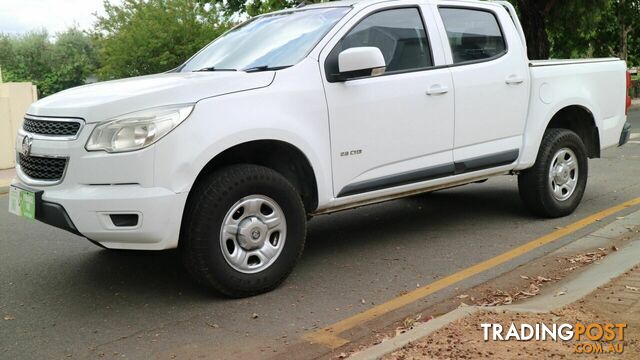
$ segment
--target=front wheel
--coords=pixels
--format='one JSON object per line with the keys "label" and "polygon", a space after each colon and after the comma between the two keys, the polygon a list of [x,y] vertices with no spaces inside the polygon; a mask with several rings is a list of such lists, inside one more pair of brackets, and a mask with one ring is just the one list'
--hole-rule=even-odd
{"label": "front wheel", "polygon": [[266,292],[278,286],[290,273],[301,254],[304,246],[306,230],[306,219],[304,207],[296,190],[284,177],[271,169],[254,165],[233,165],[211,173],[194,187],[185,213],[181,243],[183,260],[187,269],[197,281],[230,297],[244,297]]}
{"label": "front wheel", "polygon": [[565,129],[557,129],[553,128],[546,131],[535,163],[533,167],[522,172],[518,177],[519,193],[526,207],[536,214],[545,217],[562,217],[570,214],[578,207],[586,188],[588,173],[588,159],[585,145],[581,139],[575,132]]}

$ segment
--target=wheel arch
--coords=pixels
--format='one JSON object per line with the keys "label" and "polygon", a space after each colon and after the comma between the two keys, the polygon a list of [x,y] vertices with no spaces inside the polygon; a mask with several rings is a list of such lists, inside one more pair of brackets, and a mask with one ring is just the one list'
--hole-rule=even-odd
{"label": "wheel arch", "polygon": [[590,109],[582,105],[569,105],[560,109],[551,117],[546,126],[545,131],[551,128],[561,128],[573,131],[582,139],[587,149],[588,158],[600,158],[600,137],[594,114]]}
{"label": "wheel arch", "polygon": [[[296,146],[286,141],[270,139],[262,139],[240,143],[223,150],[206,163],[199,172],[192,187],[204,178],[209,173],[227,165],[240,164],[250,164],[264,166],[276,171],[286,178],[297,190],[308,213],[312,212],[318,207],[318,184],[316,175],[313,167],[307,156]],[[189,202],[192,193],[186,201]]]}

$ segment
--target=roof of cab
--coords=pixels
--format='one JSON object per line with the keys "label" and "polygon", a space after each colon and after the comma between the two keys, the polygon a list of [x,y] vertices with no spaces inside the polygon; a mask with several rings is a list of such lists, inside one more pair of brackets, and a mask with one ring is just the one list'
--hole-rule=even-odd
{"label": "roof of cab", "polygon": [[[299,7],[289,8],[273,12],[270,14],[277,13],[320,8],[343,7],[354,7],[361,8],[380,3],[390,3],[401,0],[341,0],[339,1],[330,1],[310,4]],[[486,0],[455,0],[455,2],[464,3],[471,3],[476,4],[480,3],[488,5],[499,5]],[[449,0],[413,0],[417,3],[433,3],[442,4],[450,2]]]}
{"label": "roof of cab", "polygon": [[[306,5],[299,8],[300,9],[320,8],[327,7],[364,7],[375,4],[387,2],[393,2],[399,0],[342,0],[338,1],[330,1],[319,3],[315,3]],[[463,3],[476,3],[491,4],[491,1],[481,0],[455,0]],[[416,3],[446,3],[450,1],[444,0],[415,0]]]}

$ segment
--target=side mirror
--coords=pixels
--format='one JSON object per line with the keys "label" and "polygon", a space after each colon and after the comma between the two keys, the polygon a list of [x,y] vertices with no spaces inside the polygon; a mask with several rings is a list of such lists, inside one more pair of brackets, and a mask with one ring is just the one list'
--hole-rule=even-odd
{"label": "side mirror", "polygon": [[373,76],[378,76],[384,74],[386,66],[384,58],[379,48],[375,47],[353,47],[345,50],[339,53],[338,60],[338,66],[341,79],[345,80],[356,77]]}

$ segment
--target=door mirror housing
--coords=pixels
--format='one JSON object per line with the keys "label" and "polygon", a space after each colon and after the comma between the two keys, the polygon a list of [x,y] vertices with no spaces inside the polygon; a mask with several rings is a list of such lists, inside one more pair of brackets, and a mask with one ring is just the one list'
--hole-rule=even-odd
{"label": "door mirror housing", "polygon": [[352,78],[370,76],[378,76],[384,74],[386,66],[383,55],[379,48],[375,47],[353,47],[340,52],[338,58],[338,66],[341,80],[346,80]]}

